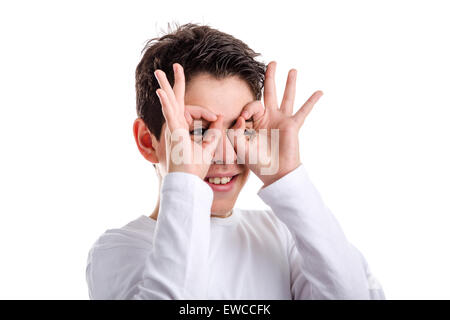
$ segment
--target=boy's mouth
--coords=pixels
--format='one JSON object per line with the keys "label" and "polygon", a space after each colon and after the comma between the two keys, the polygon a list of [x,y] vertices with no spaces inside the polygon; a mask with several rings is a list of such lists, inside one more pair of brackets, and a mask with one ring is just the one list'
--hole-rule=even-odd
{"label": "boy's mouth", "polygon": [[211,176],[207,177],[204,179],[213,190],[213,191],[226,192],[231,190],[233,186],[235,181],[239,174],[235,174],[237,175],[229,175]]}

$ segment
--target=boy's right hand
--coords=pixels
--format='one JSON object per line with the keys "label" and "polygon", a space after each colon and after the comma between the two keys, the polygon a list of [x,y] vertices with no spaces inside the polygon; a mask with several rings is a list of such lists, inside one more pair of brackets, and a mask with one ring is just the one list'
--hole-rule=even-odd
{"label": "boy's right hand", "polygon": [[[203,180],[207,173],[223,130],[223,115],[217,116],[211,112],[198,106],[186,106],[184,101],[185,91],[185,81],[184,70],[179,63],[173,64],[174,76],[174,86],[172,88],[164,72],[158,69],[154,72],[160,86],[156,91],[162,107],[162,111],[166,122],[165,138],[166,142],[166,155],[168,172],[184,172],[194,174]],[[193,123],[193,114],[195,118],[203,118],[211,122],[205,136],[201,139],[192,139],[189,130]]]}

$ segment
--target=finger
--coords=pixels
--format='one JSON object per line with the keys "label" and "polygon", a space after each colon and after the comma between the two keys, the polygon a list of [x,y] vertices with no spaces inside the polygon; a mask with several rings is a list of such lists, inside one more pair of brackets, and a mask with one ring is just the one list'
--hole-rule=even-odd
{"label": "finger", "polygon": [[276,94],[275,77],[276,63],[275,61],[271,61],[268,65],[266,71],[264,83],[264,103],[265,107],[270,109],[274,109],[278,108],[278,102]]}
{"label": "finger", "polygon": [[236,122],[232,128],[233,129],[245,129],[245,118],[243,116],[239,116],[237,120],[236,121]]}
{"label": "finger", "polygon": [[186,120],[189,125],[193,122],[193,119],[190,113],[186,108],[185,111],[186,112],[184,112]]}
{"label": "finger", "polygon": [[165,91],[166,95],[168,98],[168,100],[174,108],[177,108],[178,104],[175,95],[171,86],[164,71],[163,71],[159,69],[154,73],[160,86],[163,91]]}
{"label": "finger", "polygon": [[227,131],[227,135],[234,146],[236,141],[234,140],[238,133],[244,134],[243,133],[243,132],[245,129],[245,121],[244,117],[240,116],[239,116],[234,125]]}
{"label": "finger", "polygon": [[259,100],[255,100],[245,105],[241,113],[241,116],[246,120],[251,119],[249,118],[253,117],[253,121],[255,121],[259,119],[264,113],[264,108],[261,101]]}
{"label": "finger", "polygon": [[205,134],[203,147],[208,159],[205,159],[209,164],[213,157],[213,156],[221,137],[223,130],[223,115],[218,115],[217,120],[212,123],[208,129]]}
{"label": "finger", "polygon": [[185,89],[185,79],[184,70],[182,66],[178,63],[174,63],[173,65],[174,75],[174,84],[173,88],[174,94],[178,103],[180,106],[184,105]]}
{"label": "finger", "polygon": [[294,119],[299,125],[303,124],[304,121],[306,117],[310,112],[314,106],[315,104],[323,94],[323,92],[319,90],[315,92],[312,95],[303,105],[294,115]]}
{"label": "finger", "polygon": [[292,115],[294,102],[295,98],[296,88],[296,81],[297,73],[296,69],[291,69],[288,74],[286,85],[283,97],[280,108],[281,111],[288,115]]}
{"label": "finger", "polygon": [[245,119],[241,116],[239,116],[234,125],[230,130],[227,130],[227,136],[236,151],[237,143],[237,138],[239,135],[243,135],[243,134],[245,127]]}
{"label": "finger", "polygon": [[164,90],[160,89],[157,89],[156,92],[161,104],[162,110],[163,115],[167,123],[167,125],[170,131],[174,131],[172,130],[175,129],[174,119],[175,117],[173,111],[174,110],[170,107],[170,103],[168,99],[167,95]]}
{"label": "finger", "polygon": [[217,115],[211,111],[203,107],[191,105],[186,105],[185,108],[185,113],[189,113],[189,115],[188,115],[191,120],[191,122],[188,123],[192,122],[193,119],[204,119],[211,122],[217,120]]}
{"label": "finger", "polygon": [[227,137],[233,147],[236,154],[238,164],[244,164],[248,150],[246,143],[245,134],[244,135],[246,125],[245,120],[242,116],[239,116],[231,130],[227,130]]}

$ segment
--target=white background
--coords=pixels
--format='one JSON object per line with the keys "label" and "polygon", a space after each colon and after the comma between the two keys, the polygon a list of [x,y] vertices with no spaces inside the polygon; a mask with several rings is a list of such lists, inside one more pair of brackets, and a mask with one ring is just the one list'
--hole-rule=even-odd
{"label": "white background", "polygon": [[[220,1],[94,1],[1,1],[0,9],[0,299],[88,299],[85,272],[87,254],[94,241],[107,229],[121,226],[143,214],[150,215],[157,197],[157,183],[153,168],[138,152],[132,136],[132,124],[135,117],[134,73],[144,42],[166,30],[168,22],[190,22],[205,23],[237,37],[262,54],[260,61],[277,60],[278,96],[281,100],[288,69],[298,69],[297,108],[316,90],[322,90],[324,95],[309,116],[300,134],[301,158],[313,181],[344,230],[349,240],[362,251],[389,299],[450,299],[449,217],[450,163],[449,143],[450,25],[448,2],[442,1]],[[265,207],[256,194],[262,183],[252,177],[238,200],[238,207]]]}

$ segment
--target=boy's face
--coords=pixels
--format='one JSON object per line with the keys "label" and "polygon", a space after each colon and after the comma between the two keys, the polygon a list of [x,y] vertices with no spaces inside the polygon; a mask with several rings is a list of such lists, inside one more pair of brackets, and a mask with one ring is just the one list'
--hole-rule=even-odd
{"label": "boy's face", "polygon": [[[232,127],[239,116],[244,106],[255,99],[251,90],[247,83],[236,76],[231,76],[218,80],[210,75],[202,73],[193,77],[186,85],[185,100],[185,105],[194,105],[203,107],[216,114],[222,114],[224,117],[224,130]],[[214,161],[211,165],[205,179],[214,192],[214,198],[211,211],[213,216],[225,216],[233,207],[241,190],[248,178],[249,170],[244,164],[237,164],[237,159],[232,145],[225,132],[223,132],[222,137],[216,150],[214,157]],[[154,144],[156,153],[159,161],[159,169],[162,176],[167,175],[166,161],[165,138],[166,122],[162,128],[162,132],[159,143]],[[209,124],[206,120],[202,120],[202,127],[207,128]],[[252,128],[252,121],[245,123],[248,128]],[[230,158],[234,160],[231,164]],[[194,130],[193,126],[189,130]]]}

